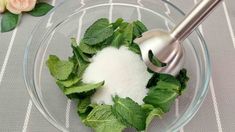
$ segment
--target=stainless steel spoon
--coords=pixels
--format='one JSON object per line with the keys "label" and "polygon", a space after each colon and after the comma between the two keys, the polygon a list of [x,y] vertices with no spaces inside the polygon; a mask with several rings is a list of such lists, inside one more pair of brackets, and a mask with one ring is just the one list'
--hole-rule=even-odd
{"label": "stainless steel spoon", "polygon": [[[141,50],[142,56],[142,58],[146,65],[152,70],[156,72],[175,74],[178,73],[179,70],[182,66],[184,59],[184,50],[181,44],[180,43],[188,37],[192,32],[215,8],[222,0],[201,0],[188,15],[184,18],[182,22],[177,25],[171,32],[169,32],[158,30],[152,30],[144,33],[142,37],[135,40],[135,42],[140,45],[139,46]],[[150,49],[152,51],[154,56],[156,57],[162,62],[166,63],[167,65],[163,67],[158,67],[153,64],[152,63],[149,58],[149,53]]]}

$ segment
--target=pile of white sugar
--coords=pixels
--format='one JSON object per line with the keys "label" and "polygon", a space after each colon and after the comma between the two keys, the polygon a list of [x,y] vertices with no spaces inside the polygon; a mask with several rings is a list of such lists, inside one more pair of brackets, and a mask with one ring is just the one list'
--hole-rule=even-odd
{"label": "pile of white sugar", "polygon": [[95,93],[91,98],[92,103],[105,104],[113,104],[112,97],[113,96],[117,95],[124,98],[129,97],[139,104],[143,104],[142,100],[146,95],[148,91],[146,88],[146,85],[151,76],[151,74],[147,72],[147,68],[144,63],[141,59],[140,56],[134,53],[123,46],[119,49],[114,48],[110,47],[105,48],[92,58],[92,62],[88,67],[85,72],[83,76],[83,83],[96,83],[104,80],[105,84],[102,88],[98,89]]}

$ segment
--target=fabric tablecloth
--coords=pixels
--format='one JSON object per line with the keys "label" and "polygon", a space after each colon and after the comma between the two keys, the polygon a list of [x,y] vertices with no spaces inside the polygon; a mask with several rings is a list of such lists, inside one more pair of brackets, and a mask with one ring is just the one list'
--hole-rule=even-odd
{"label": "fabric tablecloth", "polygon": [[[180,132],[235,132],[235,61],[235,0],[225,0],[219,6],[199,28],[202,33],[203,34],[208,45],[212,66],[212,76],[210,80],[209,91],[206,98],[199,111],[189,123],[180,130]],[[43,117],[32,103],[25,87],[23,76],[22,63],[27,40],[34,27],[41,18],[37,18],[24,15],[19,27],[12,31],[7,33],[0,33],[0,132],[56,132],[60,131],[54,127]],[[173,0],[171,1],[186,12],[190,10],[199,0]],[[48,0],[46,1],[54,5],[58,5],[63,0]],[[144,0],[126,0],[132,2],[140,2],[144,3]],[[118,0],[113,0],[113,2],[118,2]],[[86,4],[86,0],[82,1]]]}

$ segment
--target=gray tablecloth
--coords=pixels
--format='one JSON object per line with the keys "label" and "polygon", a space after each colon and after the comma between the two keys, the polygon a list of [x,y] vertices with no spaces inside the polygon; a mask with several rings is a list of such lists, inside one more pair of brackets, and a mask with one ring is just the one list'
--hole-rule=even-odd
{"label": "gray tablecloth", "polygon": [[[184,127],[179,131],[192,132],[235,132],[235,54],[235,0],[225,0],[219,7],[202,25],[200,29],[203,34],[208,45],[212,63],[212,77],[210,83],[210,89],[206,98],[201,108],[192,120]],[[32,103],[26,90],[23,78],[22,63],[25,48],[28,38],[27,38],[40,18],[35,18],[24,15],[20,26],[12,32],[4,33],[0,33],[0,132],[57,132],[58,130],[45,120],[36,108]],[[193,7],[197,0],[171,0],[174,3],[186,12]],[[63,0],[47,0],[56,5]],[[144,0],[141,0],[143,4]],[[138,0],[131,0],[134,1]]]}

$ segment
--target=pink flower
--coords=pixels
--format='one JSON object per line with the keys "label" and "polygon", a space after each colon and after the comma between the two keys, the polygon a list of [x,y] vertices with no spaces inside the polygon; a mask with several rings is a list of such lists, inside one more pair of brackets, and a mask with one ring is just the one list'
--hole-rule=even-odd
{"label": "pink flower", "polygon": [[23,12],[30,11],[35,7],[36,3],[37,0],[6,0],[6,8],[11,12],[15,14],[19,14]]}
{"label": "pink flower", "polygon": [[6,4],[6,0],[0,0],[0,13],[3,13],[5,10]]}

